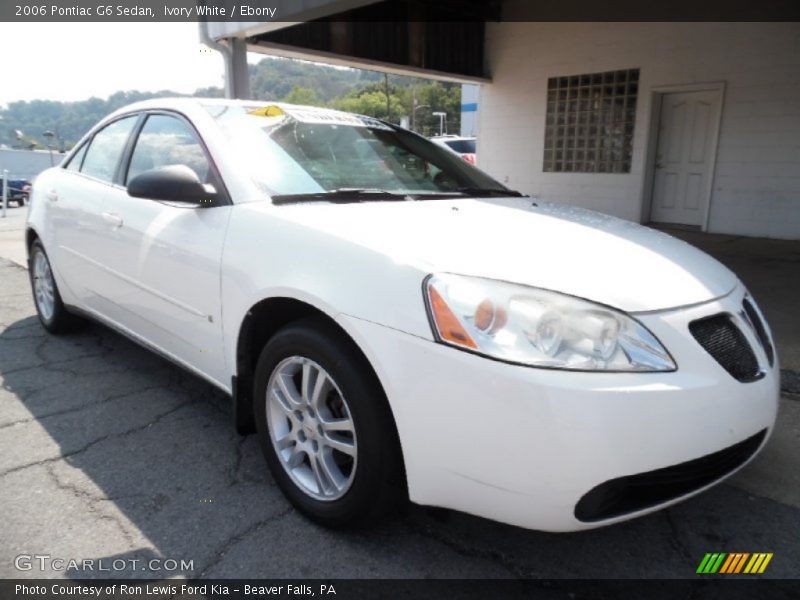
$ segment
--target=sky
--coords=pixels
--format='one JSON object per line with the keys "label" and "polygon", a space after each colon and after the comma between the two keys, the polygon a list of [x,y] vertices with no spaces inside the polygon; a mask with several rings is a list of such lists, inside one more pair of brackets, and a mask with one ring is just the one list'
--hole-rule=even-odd
{"label": "sky", "polygon": [[119,90],[155,91],[165,89],[188,93],[199,87],[223,86],[223,65],[221,55],[200,44],[197,23],[0,23],[0,71],[3,83],[0,87],[0,106],[15,100],[46,99],[72,101],[96,96],[104,98]]}

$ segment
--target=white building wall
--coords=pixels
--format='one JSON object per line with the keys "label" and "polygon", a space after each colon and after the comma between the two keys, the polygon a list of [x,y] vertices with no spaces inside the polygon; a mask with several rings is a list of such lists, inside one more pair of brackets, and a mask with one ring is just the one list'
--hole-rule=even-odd
{"label": "white building wall", "polygon": [[[636,221],[649,221],[649,207],[644,207],[646,160],[654,86],[720,82],[726,83],[708,230],[713,232],[800,239],[800,23],[548,23],[508,22],[487,24],[487,59],[492,83],[482,87],[478,129],[478,161],[482,168],[513,188],[538,196],[543,200],[576,204]],[[547,78],[631,68],[641,68],[634,137],[631,174],[542,173]]]}

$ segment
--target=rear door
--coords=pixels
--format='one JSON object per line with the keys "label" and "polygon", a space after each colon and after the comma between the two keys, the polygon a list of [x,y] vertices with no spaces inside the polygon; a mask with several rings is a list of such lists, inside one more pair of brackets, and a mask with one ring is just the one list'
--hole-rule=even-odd
{"label": "rear door", "polygon": [[120,176],[120,184],[106,196],[103,209],[108,239],[106,260],[117,281],[114,312],[115,321],[142,337],[163,351],[220,383],[227,385],[222,340],[220,294],[221,256],[231,208],[226,198],[214,207],[197,208],[128,196],[126,187],[128,181],[146,170],[173,165],[185,165],[193,169],[203,181],[223,192],[221,180],[198,134],[188,120],[176,113],[152,112],[147,114],[129,153],[128,166]]}
{"label": "rear door", "polygon": [[128,115],[114,121],[96,132],[93,137],[79,149],[43,196],[48,205],[48,229],[52,247],[46,248],[57,273],[84,307],[105,314],[103,297],[109,293],[109,280],[104,261],[108,233],[102,214],[102,208],[105,197],[111,191],[126,145],[139,117],[138,115]]}

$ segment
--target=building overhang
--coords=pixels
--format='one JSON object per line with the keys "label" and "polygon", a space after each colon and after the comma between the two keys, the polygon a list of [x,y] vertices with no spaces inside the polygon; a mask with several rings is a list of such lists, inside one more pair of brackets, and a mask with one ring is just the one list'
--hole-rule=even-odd
{"label": "building overhang", "polygon": [[500,20],[501,0],[433,0],[426,2],[411,0],[314,0],[288,2],[284,0],[276,2],[281,21],[263,22],[210,22],[206,24],[209,37],[215,40],[233,39],[245,42],[247,51],[292,58],[455,82],[482,83],[489,81],[484,54],[485,22]]}

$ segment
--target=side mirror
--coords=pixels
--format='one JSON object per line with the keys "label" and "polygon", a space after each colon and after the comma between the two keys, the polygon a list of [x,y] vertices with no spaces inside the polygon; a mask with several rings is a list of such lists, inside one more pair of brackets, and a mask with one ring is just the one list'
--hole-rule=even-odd
{"label": "side mirror", "polygon": [[198,207],[206,207],[213,206],[217,199],[217,192],[212,185],[203,183],[192,169],[184,165],[172,165],[146,171],[138,175],[128,182],[127,190],[129,195],[133,197],[192,205]]}

